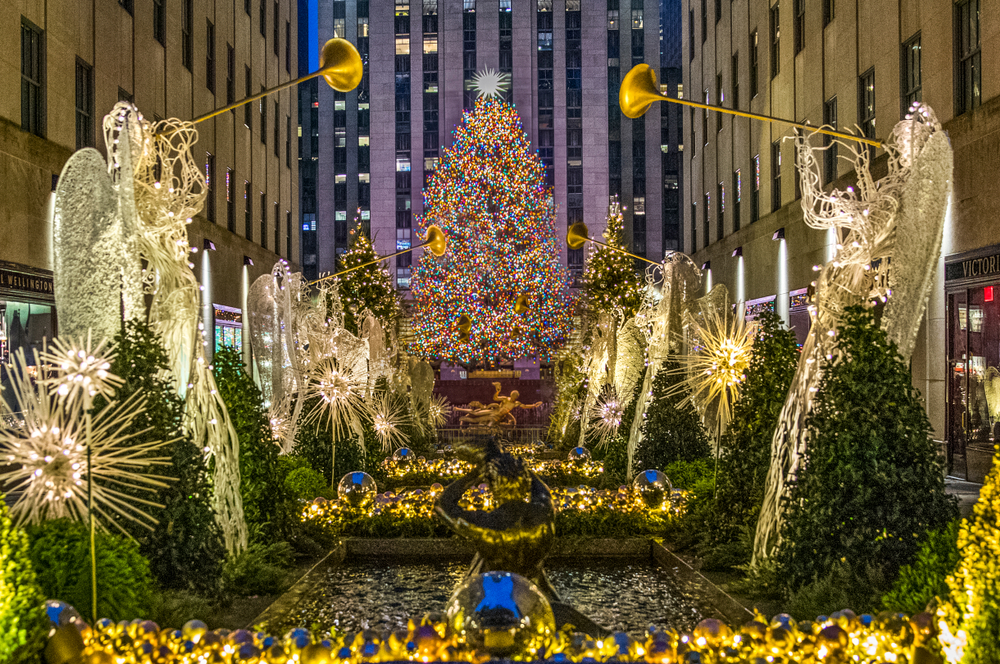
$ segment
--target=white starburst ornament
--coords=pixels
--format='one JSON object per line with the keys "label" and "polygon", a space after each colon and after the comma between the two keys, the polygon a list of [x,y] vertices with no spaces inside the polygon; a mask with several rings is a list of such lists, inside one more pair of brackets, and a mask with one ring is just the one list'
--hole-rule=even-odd
{"label": "white starburst ornament", "polygon": [[452,407],[447,397],[443,395],[433,394],[430,399],[428,407],[429,422],[432,427],[443,427],[447,422],[452,412]]}
{"label": "white starburst ornament", "polygon": [[591,410],[591,425],[599,436],[598,446],[606,446],[617,432],[624,416],[624,408],[613,387],[605,390],[604,394],[600,395]]}
{"label": "white starburst ornament", "polygon": [[85,407],[89,408],[90,400],[99,395],[111,399],[114,395],[115,391],[123,382],[120,378],[110,372],[111,362],[116,356],[107,346],[106,340],[102,340],[95,345],[89,330],[86,338],[81,338],[77,341],[66,342],[61,338],[54,339],[51,348],[41,353],[40,358],[43,363],[53,365],[57,368],[56,374],[41,382],[47,385],[54,386],[59,396],[67,401],[73,401],[81,397]]}
{"label": "white starburst ornament", "polygon": [[109,523],[122,528],[114,519],[115,515],[151,527],[157,522],[143,510],[143,506],[160,506],[155,503],[123,492],[124,488],[153,490],[165,486],[165,478],[146,472],[153,466],[169,464],[169,457],[148,457],[149,453],[166,445],[162,441],[145,442],[135,438],[147,430],[134,431],[136,419],[144,412],[145,400],[137,394],[123,402],[111,401],[87,421],[87,411],[78,402],[68,403],[62,388],[66,379],[73,386],[81,384],[74,373],[56,377],[36,385],[31,379],[23,352],[18,351],[9,367],[11,398],[0,400],[4,418],[20,418],[20,428],[0,428],[0,459],[12,469],[0,474],[0,484],[9,485],[10,495],[17,497],[10,511],[18,523],[37,523],[47,519],[66,517],[78,520],[87,519],[87,449],[89,440],[94,515],[101,517],[100,525],[105,528]]}
{"label": "white starburst ornament", "polygon": [[477,73],[474,77],[473,82],[474,88],[480,97],[501,97],[508,90],[510,83],[510,75],[496,71],[491,68],[487,68]]}
{"label": "white starburst ornament", "polygon": [[381,443],[384,451],[404,446],[410,439],[401,429],[406,420],[405,410],[399,398],[387,391],[380,391],[374,395],[372,406],[373,416],[373,428]]}

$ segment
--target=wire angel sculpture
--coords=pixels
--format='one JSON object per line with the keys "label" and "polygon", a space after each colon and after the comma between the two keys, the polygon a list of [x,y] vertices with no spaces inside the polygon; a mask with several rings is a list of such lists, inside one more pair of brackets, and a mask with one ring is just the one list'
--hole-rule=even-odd
{"label": "wire angel sculpture", "polygon": [[837,242],[835,258],[820,269],[810,309],[811,327],[801,350],[798,367],[772,440],[771,461],[754,544],[754,561],[768,557],[779,543],[783,498],[809,442],[805,423],[826,362],[833,358],[836,331],[845,308],[878,299],[887,302],[881,325],[905,359],[911,355],[940,254],[944,220],[951,191],[953,155],[946,135],[931,109],[917,102],[904,120],[896,124],[885,146],[888,158],[888,174],[876,181],[871,174],[869,147],[837,141],[849,153],[858,177],[856,186],[824,193],[819,168],[809,136],[798,134],[795,139],[802,190],[802,206],[806,225],[819,229],[835,229]]}
{"label": "wire angel sculpture", "polygon": [[213,505],[230,554],[244,550],[247,536],[239,487],[238,440],[205,356],[205,342],[199,318],[201,291],[192,271],[186,226],[201,208],[207,192],[202,171],[190,153],[199,136],[191,123],[171,119],[150,124],[131,103],[119,102],[104,119],[103,130],[110,161],[106,165],[95,150],[86,149],[74,154],[65,166],[56,194],[56,221],[54,225],[55,293],[64,330],[76,335],[91,331],[99,336],[113,336],[124,320],[144,315],[144,296],[149,298],[148,323],[160,337],[169,357],[170,377],[185,400],[185,426],[200,447],[207,447],[215,462]]}
{"label": "wire angel sculpture", "polygon": [[635,450],[642,438],[642,425],[652,392],[653,382],[669,353],[683,338],[682,316],[686,305],[700,285],[702,273],[686,254],[670,251],[659,266],[649,266],[646,271],[646,289],[643,300],[635,318],[637,328],[644,334],[646,342],[646,363],[642,386],[637,398],[635,413],[629,430],[627,474],[632,477]]}

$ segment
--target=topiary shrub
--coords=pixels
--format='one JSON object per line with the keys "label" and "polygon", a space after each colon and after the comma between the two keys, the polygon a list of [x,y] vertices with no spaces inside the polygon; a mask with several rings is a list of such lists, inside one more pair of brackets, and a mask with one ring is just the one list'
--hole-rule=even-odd
{"label": "topiary shrub", "polygon": [[287,492],[297,499],[310,500],[317,497],[333,497],[329,494],[334,493],[322,473],[315,470],[307,465],[296,468],[290,471],[285,478],[284,485]]}
{"label": "topiary shrub", "polygon": [[241,352],[228,346],[216,351],[213,361],[213,370],[217,385],[239,439],[240,489],[246,521],[251,530],[269,541],[281,538],[291,527],[291,508],[279,462],[279,447],[273,440],[261,393],[245,370]]}
{"label": "topiary shrub", "polygon": [[777,560],[790,591],[794,591],[830,574],[843,560],[856,569],[875,566],[889,584],[895,579],[900,568],[912,560],[926,531],[943,527],[958,514],[953,500],[945,494],[944,474],[921,401],[913,386],[910,371],[884,332],[877,327],[870,311],[860,307],[848,307],[836,339],[836,354],[826,369],[816,393],[813,408],[805,423],[810,435],[800,470],[785,502],[786,510]]}
{"label": "topiary shrub", "polygon": [[[31,559],[38,574],[38,581],[47,597],[63,601],[73,606],[84,616],[92,616],[91,564],[88,525],[67,519],[48,520],[28,529]],[[147,559],[142,556],[136,541],[123,536],[99,531],[95,533],[97,560],[97,596],[99,617],[106,617],[116,621],[147,617],[151,606],[154,586]]]}
{"label": "topiary shrub", "polygon": [[125,399],[140,389],[146,398],[146,412],[133,424],[141,439],[173,441],[165,448],[153,452],[152,456],[170,456],[170,464],[156,467],[156,473],[172,478],[167,487],[154,494],[136,489],[133,496],[159,503],[164,507],[147,507],[147,512],[159,522],[152,531],[129,520],[119,519],[119,525],[139,542],[140,550],[149,560],[152,573],[164,587],[216,590],[225,552],[210,500],[212,491],[203,452],[182,429],[184,404],[171,381],[163,377],[169,369],[166,353],[159,338],[148,325],[139,321],[129,321],[115,339],[117,355],[111,370],[125,381],[116,394],[116,399]]}
{"label": "topiary shrub", "polygon": [[960,521],[956,519],[943,528],[931,531],[927,533],[912,563],[901,568],[899,575],[889,592],[882,597],[883,609],[904,612],[912,615],[925,610],[928,604],[936,597],[946,597],[948,592],[947,577],[955,568],[960,558],[957,543]]}
{"label": "topiary shrub", "polygon": [[38,583],[30,555],[29,542],[25,533],[12,524],[3,495],[0,493],[0,661],[12,664],[22,664],[39,661],[47,631],[43,605],[46,598]]}
{"label": "topiary shrub", "polygon": [[716,506],[712,526],[717,540],[735,538],[741,529],[755,527],[762,504],[770,459],[772,438],[795,373],[799,355],[794,334],[774,312],[767,311],[757,319],[758,328],[739,398],[734,404],[733,415],[723,439],[717,479]]}
{"label": "topiary shrub", "polygon": [[711,449],[705,430],[687,392],[683,391],[667,396],[674,386],[683,380],[676,363],[669,363],[658,372],[653,382],[652,398],[642,425],[642,439],[636,447],[633,468],[639,470],[655,468],[661,469],[676,461],[690,461],[709,457]]}

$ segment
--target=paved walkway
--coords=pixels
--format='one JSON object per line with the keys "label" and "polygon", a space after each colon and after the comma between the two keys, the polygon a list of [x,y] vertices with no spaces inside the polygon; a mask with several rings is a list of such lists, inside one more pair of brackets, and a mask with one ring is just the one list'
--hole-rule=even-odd
{"label": "paved walkway", "polygon": [[958,498],[960,512],[963,517],[968,516],[972,513],[973,505],[978,501],[981,484],[966,481],[959,478],[948,476],[945,481],[946,483],[946,492]]}

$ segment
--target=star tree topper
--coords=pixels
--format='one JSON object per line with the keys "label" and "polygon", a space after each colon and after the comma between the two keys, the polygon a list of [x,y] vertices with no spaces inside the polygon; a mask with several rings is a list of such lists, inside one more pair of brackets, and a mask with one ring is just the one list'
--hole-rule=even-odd
{"label": "star tree topper", "polygon": [[480,97],[502,97],[507,90],[510,84],[510,75],[496,71],[491,68],[487,68],[475,74],[474,81],[474,88]]}

